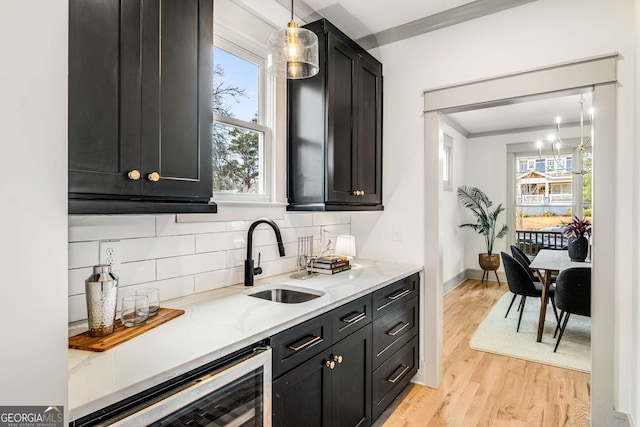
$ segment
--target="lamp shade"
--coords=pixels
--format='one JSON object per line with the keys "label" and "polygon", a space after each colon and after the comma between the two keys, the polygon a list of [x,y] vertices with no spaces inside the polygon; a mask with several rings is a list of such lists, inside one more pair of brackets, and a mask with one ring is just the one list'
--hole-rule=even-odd
{"label": "lamp shade", "polygon": [[339,235],[336,240],[335,253],[339,255],[345,256],[349,258],[352,258],[356,256],[356,251],[355,240],[354,236],[348,235]]}
{"label": "lamp shade", "polygon": [[298,27],[296,23],[292,20],[288,25],[286,29],[279,30],[272,33],[268,40],[268,44],[267,67],[269,72],[277,76],[289,79],[299,79],[311,77],[317,74],[319,70],[318,45],[318,38],[316,34],[310,30]]}

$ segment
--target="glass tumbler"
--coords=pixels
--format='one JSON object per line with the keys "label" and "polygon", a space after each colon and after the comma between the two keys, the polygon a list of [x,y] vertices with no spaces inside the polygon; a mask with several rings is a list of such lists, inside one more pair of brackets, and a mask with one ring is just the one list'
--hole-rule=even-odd
{"label": "glass tumbler", "polygon": [[158,312],[160,307],[159,290],[158,288],[147,288],[143,289],[136,290],[135,295],[143,295],[148,297],[149,309],[149,317],[155,316]]}
{"label": "glass tumbler", "polygon": [[121,317],[121,321],[124,326],[129,327],[138,326],[143,324],[147,321],[149,314],[149,301],[147,296],[141,295],[130,295],[122,298]]}

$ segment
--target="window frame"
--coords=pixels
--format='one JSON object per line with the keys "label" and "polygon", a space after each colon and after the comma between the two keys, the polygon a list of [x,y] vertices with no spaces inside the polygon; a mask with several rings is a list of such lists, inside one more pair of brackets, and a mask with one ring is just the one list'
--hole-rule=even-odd
{"label": "window frame", "polygon": [[444,132],[443,137],[442,162],[442,169],[443,173],[442,175],[443,191],[447,191],[449,192],[453,191],[453,152],[454,142],[452,137]]}
{"label": "window frame", "polygon": [[266,71],[266,51],[249,42],[245,38],[238,34],[225,29],[222,33],[218,32],[214,33],[214,42],[212,49],[217,48],[221,49],[256,66],[258,70],[258,106],[257,123],[249,122],[244,120],[215,113],[212,113],[213,119],[212,128],[217,123],[260,133],[263,135],[263,146],[259,148],[260,152],[259,175],[262,180],[262,186],[264,193],[260,194],[242,193],[229,193],[212,190],[212,199],[216,202],[252,202],[261,204],[274,202],[276,194],[275,185],[275,139],[273,134],[275,111],[276,105],[273,87],[275,83],[272,77]]}

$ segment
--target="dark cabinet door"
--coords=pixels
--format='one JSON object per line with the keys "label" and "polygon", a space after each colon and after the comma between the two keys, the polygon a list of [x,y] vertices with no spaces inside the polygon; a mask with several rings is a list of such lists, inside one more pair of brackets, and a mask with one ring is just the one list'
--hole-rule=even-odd
{"label": "dark cabinet door", "polygon": [[370,324],[332,346],[332,351],[339,361],[332,372],[332,426],[348,427],[367,426],[371,424],[371,382],[372,360],[372,326]]}
{"label": "dark cabinet door", "polygon": [[127,173],[140,169],[140,50],[139,36],[140,3],[136,1],[105,0],[97,1],[69,0],[69,92],[68,143],[69,193],[107,193],[125,195],[134,195],[140,193],[140,181],[128,179]]}
{"label": "dark cabinet door", "polygon": [[286,373],[274,381],[272,385],[273,401],[272,399],[273,412],[272,423],[274,427],[327,427],[331,426],[331,376],[332,370],[326,366],[327,354],[322,353],[310,358],[304,363]]}
{"label": "dark cabinet door", "polygon": [[357,179],[359,190],[364,193],[357,198],[360,203],[382,204],[382,73],[380,64],[371,61],[364,57],[359,62],[357,117],[358,129],[357,152]]}
{"label": "dark cabinet door", "polygon": [[[189,199],[207,198],[211,196],[211,143],[212,121],[211,99],[212,85],[212,4],[210,0],[143,0],[142,65],[142,167],[143,175],[142,194],[147,196],[174,197]],[[151,173],[158,173],[158,180],[154,181],[148,178]]]}
{"label": "dark cabinet door", "polygon": [[327,120],[328,124],[327,147],[327,192],[326,199],[330,202],[350,202],[354,198],[353,191],[357,189],[358,183],[357,169],[353,167],[357,160],[357,131],[355,111],[357,98],[357,78],[358,56],[356,52],[332,33],[328,33],[327,77],[328,85],[328,91]]}
{"label": "dark cabinet door", "polygon": [[212,192],[211,140],[212,136],[212,110],[213,0],[69,0],[69,213],[216,212],[215,204],[208,205]]}

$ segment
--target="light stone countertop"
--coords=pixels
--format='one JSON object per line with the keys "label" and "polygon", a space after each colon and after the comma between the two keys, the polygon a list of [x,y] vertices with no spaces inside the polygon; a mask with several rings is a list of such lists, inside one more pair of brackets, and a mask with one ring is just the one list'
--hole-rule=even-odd
{"label": "light stone countertop", "polygon": [[[288,274],[256,280],[254,288],[237,285],[164,302],[161,306],[186,310],[184,314],[110,350],[102,353],[70,349],[68,354],[69,414],[72,421],[231,353],[383,287],[411,274],[422,271],[422,266],[357,259],[352,269],[332,276],[323,275],[305,280],[291,279]],[[324,292],[323,296],[304,303],[292,304],[277,303],[244,294],[272,284],[282,284]]]}

